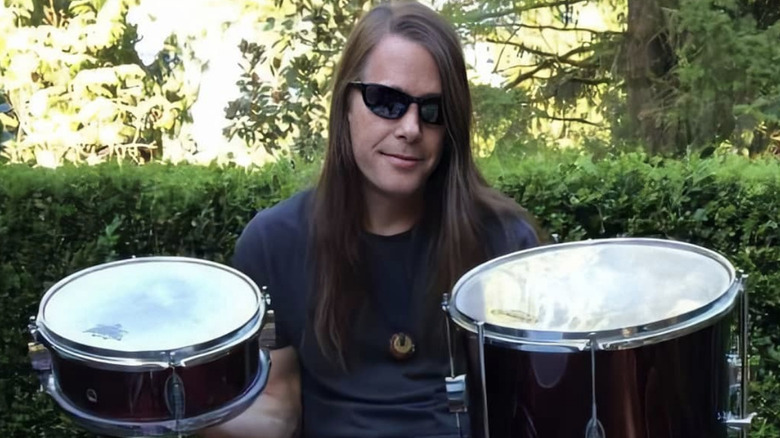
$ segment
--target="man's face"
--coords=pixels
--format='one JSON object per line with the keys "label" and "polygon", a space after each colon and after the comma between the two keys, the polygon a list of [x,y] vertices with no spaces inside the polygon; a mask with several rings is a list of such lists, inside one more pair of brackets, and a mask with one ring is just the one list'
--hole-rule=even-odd
{"label": "man's face", "polygon": [[[375,114],[364,104],[359,88],[353,88],[349,97],[348,116],[353,154],[363,176],[365,195],[401,199],[421,194],[427,180],[436,167],[440,159],[445,131],[444,126],[427,123],[420,119],[418,104],[412,103],[402,117],[394,120],[383,118]],[[381,84],[403,92],[414,97],[425,97],[440,96],[442,91],[438,68],[431,54],[421,45],[399,36],[390,35],[383,38],[369,55],[361,82]]]}

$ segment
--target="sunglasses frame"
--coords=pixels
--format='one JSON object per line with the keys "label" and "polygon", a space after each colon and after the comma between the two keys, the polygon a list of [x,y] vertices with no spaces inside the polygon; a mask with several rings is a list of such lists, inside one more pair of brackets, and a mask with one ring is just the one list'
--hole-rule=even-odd
{"label": "sunglasses frame", "polygon": [[[420,120],[426,123],[436,125],[444,125],[442,100],[441,96],[429,97],[415,97],[397,89],[386,85],[375,83],[366,83],[358,81],[349,82],[349,86],[357,88],[361,91],[362,98],[364,103],[369,110],[378,117],[390,120],[397,120],[403,117],[407,112],[412,103],[416,103],[418,110],[418,116]],[[405,105],[405,109],[396,117],[390,117],[376,113],[367,99],[367,87],[376,87],[389,90],[399,95],[403,99],[399,102]],[[438,117],[437,121],[426,121],[422,112],[423,105],[431,103],[435,101],[439,108]]]}

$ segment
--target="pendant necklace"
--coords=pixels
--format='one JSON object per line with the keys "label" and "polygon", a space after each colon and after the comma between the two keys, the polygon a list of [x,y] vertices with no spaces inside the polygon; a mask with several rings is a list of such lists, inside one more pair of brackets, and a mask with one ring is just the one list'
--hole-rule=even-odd
{"label": "pendant necklace", "polygon": [[[406,273],[406,278],[410,289],[408,297],[409,303],[404,310],[408,311],[407,316],[408,314],[413,322],[416,314],[416,275],[417,269],[412,267],[415,263],[415,259],[416,235],[417,230],[416,227],[412,229],[410,237],[411,241],[408,245],[407,251],[409,254],[404,261],[404,266]],[[399,330],[392,334],[389,340],[389,352],[392,357],[399,361],[404,361],[409,359],[416,353],[416,346],[413,338],[407,331]],[[400,324],[393,324],[383,308],[380,311],[389,323],[397,328]]]}

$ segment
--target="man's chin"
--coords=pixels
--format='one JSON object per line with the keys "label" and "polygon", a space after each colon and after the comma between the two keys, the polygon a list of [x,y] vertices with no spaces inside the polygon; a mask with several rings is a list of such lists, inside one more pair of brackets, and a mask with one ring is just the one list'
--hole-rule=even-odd
{"label": "man's chin", "polygon": [[389,199],[400,201],[404,201],[420,197],[423,195],[424,191],[422,186],[418,185],[411,186],[403,185],[396,185],[394,186],[389,185],[382,187],[373,187],[372,190],[376,195]]}

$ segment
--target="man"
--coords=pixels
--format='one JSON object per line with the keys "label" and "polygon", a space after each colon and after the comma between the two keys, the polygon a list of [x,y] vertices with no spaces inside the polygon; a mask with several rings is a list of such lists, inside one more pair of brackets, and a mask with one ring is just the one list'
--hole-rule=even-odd
{"label": "man", "polygon": [[472,109],[464,59],[456,32],[434,10],[414,2],[376,6],[360,21],[347,42],[335,76],[329,126],[329,141],[323,172],[316,188],[296,195],[259,214],[248,224],[237,244],[234,264],[261,286],[267,286],[276,320],[277,348],[271,352],[273,363],[267,387],[252,407],[233,420],[205,432],[206,437],[353,437],[457,437],[468,434],[467,423],[459,425],[447,406],[445,383],[449,363],[444,326],[447,320],[440,307],[442,297],[467,270],[495,256],[537,245],[537,236],[522,208],[486,185],[474,163],[470,146]]}

